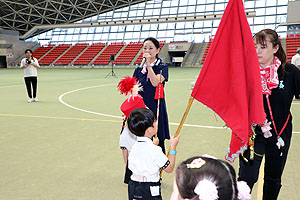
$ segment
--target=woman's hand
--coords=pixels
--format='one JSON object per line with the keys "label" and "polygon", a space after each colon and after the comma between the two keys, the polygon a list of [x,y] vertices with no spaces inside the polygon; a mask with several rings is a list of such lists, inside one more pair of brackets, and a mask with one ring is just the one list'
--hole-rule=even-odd
{"label": "woman's hand", "polygon": [[143,57],[146,58],[146,62],[145,62],[148,68],[149,65],[150,67],[151,61],[151,54],[149,53],[143,53]]}
{"label": "woman's hand", "polygon": [[157,146],[159,144],[159,140],[158,137],[154,137],[153,140],[153,144]]}

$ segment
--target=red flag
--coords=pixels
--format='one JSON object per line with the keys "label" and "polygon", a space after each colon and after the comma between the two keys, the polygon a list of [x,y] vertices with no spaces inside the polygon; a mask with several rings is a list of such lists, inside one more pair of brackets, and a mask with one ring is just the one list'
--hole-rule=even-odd
{"label": "red flag", "polygon": [[252,124],[262,124],[266,116],[264,111],[263,104],[262,88],[261,84],[258,59],[252,36],[247,19],[245,14],[242,0],[230,0],[226,8],[202,69],[193,90],[191,96],[209,107],[219,115],[232,130],[232,134],[230,147],[226,156],[227,160],[233,162],[236,157],[247,149]]}

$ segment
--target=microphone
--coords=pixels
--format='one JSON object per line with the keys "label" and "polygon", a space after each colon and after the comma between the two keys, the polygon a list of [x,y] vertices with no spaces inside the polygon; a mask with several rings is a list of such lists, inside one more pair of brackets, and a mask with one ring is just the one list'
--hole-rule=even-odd
{"label": "microphone", "polygon": [[144,65],[146,61],[146,59],[147,58],[143,57],[142,61],[139,67],[139,68],[143,68]]}

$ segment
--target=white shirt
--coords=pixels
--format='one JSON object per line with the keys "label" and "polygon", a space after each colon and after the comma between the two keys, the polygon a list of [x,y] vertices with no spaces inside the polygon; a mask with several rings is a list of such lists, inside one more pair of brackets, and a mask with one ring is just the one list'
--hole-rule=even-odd
{"label": "white shirt", "polygon": [[[133,172],[133,174],[130,178],[134,181],[143,182],[158,182],[160,178],[159,170],[160,168],[164,169],[168,166],[170,162],[166,156],[162,151],[161,147],[154,145],[151,139],[147,137],[137,137],[137,141],[133,146],[128,159],[128,165],[129,169]],[[140,181],[142,177],[143,181]]]}
{"label": "white shirt", "polygon": [[[33,65],[29,65],[28,67],[24,69],[24,77],[37,77],[37,67],[36,69]],[[23,58],[21,61],[20,68],[21,68],[27,65],[27,61],[26,63],[27,58]],[[37,59],[36,58],[32,58],[31,62],[39,67],[40,67]]]}
{"label": "white shirt", "polygon": [[300,64],[300,54],[298,53],[292,57],[292,59],[291,63],[295,65],[295,66],[299,66]]}
{"label": "white shirt", "polygon": [[128,149],[130,151],[137,140],[137,136],[130,132],[131,131],[127,128],[129,127],[125,127],[123,130],[121,135],[120,136],[120,145],[121,149]]}

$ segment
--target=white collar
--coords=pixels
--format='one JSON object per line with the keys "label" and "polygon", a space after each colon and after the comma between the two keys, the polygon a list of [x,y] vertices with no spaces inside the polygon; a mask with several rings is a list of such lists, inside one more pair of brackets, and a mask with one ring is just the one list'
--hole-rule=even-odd
{"label": "white collar", "polygon": [[149,142],[153,143],[151,139],[147,137],[143,136],[145,137],[137,137],[137,141],[140,142]]}

